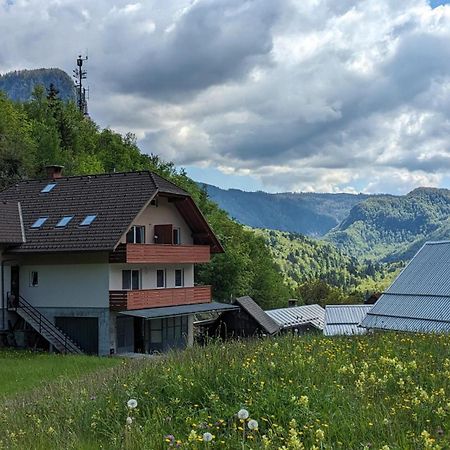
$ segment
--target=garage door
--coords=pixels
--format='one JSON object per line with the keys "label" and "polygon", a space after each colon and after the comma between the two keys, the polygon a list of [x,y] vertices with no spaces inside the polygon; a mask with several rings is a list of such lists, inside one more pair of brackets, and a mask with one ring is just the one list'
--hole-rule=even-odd
{"label": "garage door", "polygon": [[98,354],[98,318],[86,317],[55,317],[55,325],[68,335],[74,342],[78,344],[83,351],[88,354]]}

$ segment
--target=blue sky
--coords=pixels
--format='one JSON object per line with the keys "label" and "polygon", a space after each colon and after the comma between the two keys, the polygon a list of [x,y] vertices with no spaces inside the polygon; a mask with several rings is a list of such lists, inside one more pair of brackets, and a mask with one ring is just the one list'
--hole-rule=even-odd
{"label": "blue sky", "polygon": [[420,185],[450,187],[450,6],[448,1],[426,0],[260,0],[146,0],[38,0],[16,1],[4,0],[0,5],[0,28],[2,32],[0,51],[0,72],[26,68],[59,67],[71,73],[76,56],[89,48],[88,77],[90,88],[90,115],[100,126],[135,133],[142,151],[157,154],[183,168],[195,179],[225,187],[267,191],[374,192],[405,193]]}

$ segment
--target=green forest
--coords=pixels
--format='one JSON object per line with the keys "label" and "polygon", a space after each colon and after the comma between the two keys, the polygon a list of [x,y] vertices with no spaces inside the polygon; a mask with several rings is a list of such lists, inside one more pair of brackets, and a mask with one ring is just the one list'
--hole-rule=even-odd
{"label": "green forest", "polygon": [[181,170],[177,170],[172,163],[163,161],[157,155],[141,153],[133,134],[121,135],[109,129],[102,129],[93,121],[80,113],[73,102],[64,102],[59,97],[57,89],[37,86],[30,101],[23,103],[13,102],[0,92],[0,189],[20,180],[44,177],[43,168],[49,164],[59,164],[64,166],[65,175],[76,175],[139,170],[151,170],[172,181],[189,192],[204,214],[225,248],[225,254],[215,256],[210,264],[199,266],[196,275],[197,282],[213,285],[213,298],[222,301],[229,301],[237,296],[250,295],[264,308],[285,306],[288,298],[292,295],[292,291],[285,283],[263,239],[234,221],[209,198],[204,190]]}
{"label": "green forest", "polygon": [[307,237],[302,234],[263,229],[254,229],[255,234],[264,238],[271,251],[272,255],[285,278],[286,282],[294,291],[297,297],[305,303],[333,304],[338,303],[360,303],[364,301],[366,295],[385,289],[393,280],[403,266],[402,262],[391,263],[375,262],[368,260],[361,260],[344,252],[332,243]]}

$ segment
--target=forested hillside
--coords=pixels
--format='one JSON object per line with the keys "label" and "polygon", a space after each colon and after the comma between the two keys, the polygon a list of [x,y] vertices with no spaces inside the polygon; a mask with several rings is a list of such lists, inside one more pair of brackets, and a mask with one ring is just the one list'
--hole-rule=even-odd
{"label": "forested hillside", "polygon": [[398,273],[403,264],[388,264],[379,262],[361,261],[354,257],[347,255],[336,247],[333,243],[309,238],[301,234],[262,229],[253,229],[256,234],[263,237],[268,245],[278,266],[298,296],[306,303],[318,302],[322,304],[329,303],[362,302],[366,294],[384,290]]}
{"label": "forested hillside", "polygon": [[56,68],[46,69],[40,69],[15,71],[0,75],[0,91],[4,91],[11,100],[25,102],[31,100],[35,87],[39,85],[48,87],[52,84],[59,92],[59,97],[63,100],[75,100],[75,96],[74,85],[69,75],[62,70]]}
{"label": "forested hillside", "polygon": [[424,242],[428,240],[441,240],[450,238],[450,191],[445,189],[427,188],[417,188],[405,196],[396,197],[392,196],[377,197],[368,199],[353,207],[349,215],[338,227],[327,234],[326,239],[336,244],[346,253],[354,256],[385,261],[392,261],[411,258]]}
{"label": "forested hillside", "polygon": [[215,201],[233,217],[241,223],[252,227],[274,229],[300,233],[311,236],[321,236],[336,226],[345,219],[353,206],[368,198],[368,195],[361,194],[357,195],[341,193],[340,194],[320,193],[285,193],[271,194],[264,192],[247,192],[236,189],[225,190],[209,185],[205,185],[209,196]]}
{"label": "forested hillside", "polygon": [[101,129],[91,120],[82,116],[72,102],[62,102],[54,92],[48,92],[38,86],[29,102],[21,104],[13,102],[0,92],[0,189],[16,181],[43,176],[43,167],[48,164],[58,164],[65,165],[65,175],[102,173],[115,171],[152,170],[171,180],[190,192],[215,231],[226,250],[225,254],[215,256],[211,264],[199,267],[196,274],[197,281],[212,285],[214,299],[228,301],[234,296],[251,295],[264,307],[284,306],[291,292],[284,282],[263,239],[229,218],[228,214],[211,201],[203,190],[181,170],[177,170],[172,163],[162,161],[158,156],[145,154],[140,151],[132,134],[123,136],[109,129]]}

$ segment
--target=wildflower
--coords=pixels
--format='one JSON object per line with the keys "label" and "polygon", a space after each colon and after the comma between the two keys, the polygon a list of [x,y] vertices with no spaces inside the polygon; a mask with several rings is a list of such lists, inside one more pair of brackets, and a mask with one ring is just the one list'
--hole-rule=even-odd
{"label": "wildflower", "polygon": [[131,400],[128,400],[127,405],[129,409],[133,409],[137,407],[137,400],[133,399],[129,399]]}
{"label": "wildflower", "polygon": [[317,429],[315,433],[315,436],[318,441],[323,441],[325,436],[325,434],[323,430],[319,429]]}
{"label": "wildflower", "polygon": [[244,409],[240,409],[237,415],[239,419],[244,420],[248,419],[249,415],[249,414],[248,410]]}
{"label": "wildflower", "polygon": [[207,442],[211,442],[212,441],[214,437],[211,433],[207,432],[206,431],[203,435],[203,441]]}
{"label": "wildflower", "polygon": [[127,425],[131,425],[133,421],[133,420],[129,415],[126,419],[126,423]]}
{"label": "wildflower", "polygon": [[251,430],[258,430],[258,427],[259,425],[257,421],[253,419],[249,420],[248,424],[248,428]]}

